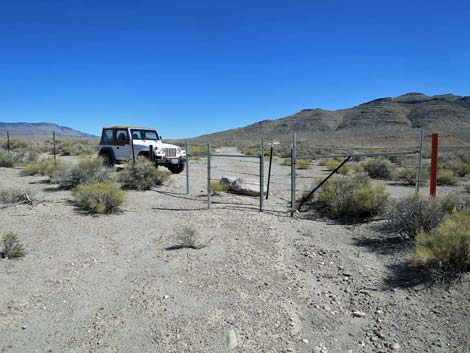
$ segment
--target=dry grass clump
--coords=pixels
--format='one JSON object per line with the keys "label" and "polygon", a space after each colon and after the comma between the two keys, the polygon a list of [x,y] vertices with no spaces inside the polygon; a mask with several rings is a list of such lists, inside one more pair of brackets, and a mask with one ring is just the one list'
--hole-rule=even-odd
{"label": "dry grass clump", "polygon": [[15,167],[16,163],[16,160],[11,156],[4,152],[0,151],[0,167],[8,168],[12,168]]}
{"label": "dry grass clump", "polygon": [[441,223],[447,215],[451,214],[459,205],[459,199],[454,195],[450,195],[440,198],[436,197],[430,198],[423,197],[419,195],[415,195],[398,200],[393,205],[386,214],[388,230],[395,232],[407,239],[415,239],[418,233],[423,232],[429,232]]}
{"label": "dry grass clump", "polygon": [[6,259],[16,258],[23,257],[26,253],[24,246],[20,242],[16,233],[12,232],[8,232],[4,234],[2,239],[3,243],[3,248],[0,252],[0,257]]}
{"label": "dry grass clump", "polygon": [[110,171],[103,166],[103,162],[101,158],[97,157],[87,158],[80,160],[78,164],[73,167],[67,172],[63,175],[59,181],[60,186],[65,189],[71,189],[75,187],[80,184],[110,181],[113,179]]}
{"label": "dry grass clump", "polygon": [[[330,171],[332,171],[336,169],[343,161],[343,160],[335,158],[327,158],[320,161],[319,165],[323,165],[324,166]],[[352,164],[345,163],[337,172],[338,174],[345,175],[352,171],[353,169],[354,168],[350,165]]]}
{"label": "dry grass clump", "polygon": [[416,254],[416,260],[425,268],[442,276],[458,274],[470,271],[470,209],[459,211],[454,213],[435,229],[429,232],[420,232],[417,237]]}
{"label": "dry grass clump", "polygon": [[79,184],[73,192],[72,194],[75,204],[82,209],[91,213],[102,214],[108,214],[117,210],[125,201],[125,196],[124,192],[120,190],[119,186],[115,183],[111,182],[93,182],[95,183]]}
{"label": "dry grass clump", "polygon": [[371,178],[386,179],[390,179],[395,169],[395,166],[389,160],[385,159],[373,159],[360,163],[363,169]]}
{"label": "dry grass clump", "polygon": [[0,203],[4,204],[27,203],[32,204],[33,196],[31,191],[29,190],[22,190],[14,188],[10,188],[8,189],[0,190]]}
{"label": "dry grass clump", "polygon": [[383,214],[389,202],[389,195],[385,190],[385,185],[374,186],[366,175],[358,174],[350,178],[340,177],[334,177],[326,182],[315,203],[314,204],[319,211],[330,218],[337,219],[345,219],[349,220],[366,219]]}
{"label": "dry grass clump", "polygon": [[207,244],[201,243],[198,238],[198,234],[196,230],[191,226],[184,226],[184,227],[181,233],[178,237],[179,245],[178,247],[182,247],[186,248],[197,249],[195,250],[201,249],[207,246]]}
{"label": "dry grass clump", "polygon": [[470,154],[463,152],[453,152],[455,153],[450,153],[446,155],[441,155],[439,162],[439,166],[442,168],[448,169],[453,171],[455,176],[459,177],[463,177],[470,174]]}
{"label": "dry grass clump", "polygon": [[163,185],[165,182],[169,180],[171,173],[167,171],[159,171],[153,163],[144,157],[139,157],[136,161],[135,166],[131,163],[127,164],[121,172],[120,172],[118,180],[122,183],[124,188],[142,190],[148,190],[155,186]]}
{"label": "dry grass clump", "polygon": [[464,190],[468,193],[470,193],[470,184],[468,184],[464,186]]}
{"label": "dry grass clump", "polygon": [[451,170],[443,170],[438,173],[437,180],[437,185],[456,185],[457,183],[457,179],[455,176],[453,171]]}

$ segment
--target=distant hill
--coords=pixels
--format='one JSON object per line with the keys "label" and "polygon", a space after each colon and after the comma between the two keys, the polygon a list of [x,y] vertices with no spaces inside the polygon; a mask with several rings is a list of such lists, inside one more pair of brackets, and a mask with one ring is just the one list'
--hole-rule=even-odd
{"label": "distant hill", "polygon": [[59,138],[92,139],[97,138],[96,136],[78,131],[68,127],[61,126],[51,123],[27,123],[23,122],[13,123],[4,123],[0,122],[0,137],[6,136],[6,132],[9,131],[11,137],[38,138],[51,138],[54,130],[56,133],[56,137]]}
{"label": "distant hill", "polygon": [[244,144],[258,144],[261,137],[286,142],[290,141],[292,132],[296,131],[300,141],[313,144],[349,145],[358,145],[362,142],[373,145],[399,145],[412,142],[416,144],[419,129],[423,128],[427,134],[438,131],[443,137],[451,137],[457,140],[463,139],[470,143],[470,97],[450,94],[430,96],[420,93],[409,93],[395,98],[390,97],[377,99],[351,108],[333,111],[321,109],[305,109],[295,114],[275,120],[266,120],[244,127],[196,137],[190,141],[198,143],[209,142],[215,144],[227,145]]}

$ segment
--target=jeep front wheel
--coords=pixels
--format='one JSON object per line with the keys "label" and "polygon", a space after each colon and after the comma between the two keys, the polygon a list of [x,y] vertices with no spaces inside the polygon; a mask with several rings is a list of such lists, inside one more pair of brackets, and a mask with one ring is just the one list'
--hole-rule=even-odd
{"label": "jeep front wheel", "polygon": [[170,172],[174,174],[178,174],[182,172],[185,168],[185,163],[181,163],[176,165],[168,165],[168,168]]}

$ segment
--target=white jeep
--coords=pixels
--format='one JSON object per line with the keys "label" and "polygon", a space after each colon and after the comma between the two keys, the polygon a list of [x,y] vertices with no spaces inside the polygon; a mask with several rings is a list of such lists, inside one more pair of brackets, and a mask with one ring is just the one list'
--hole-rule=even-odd
{"label": "white jeep", "polygon": [[158,134],[156,130],[152,128],[145,128],[126,126],[116,126],[103,128],[101,139],[98,148],[98,153],[103,159],[105,166],[111,166],[115,163],[134,160],[132,158],[145,157],[151,159],[157,167],[161,165],[168,168],[172,173],[177,174],[182,172],[185,168],[186,156],[186,152],[176,145],[167,144],[162,142],[162,138]]}

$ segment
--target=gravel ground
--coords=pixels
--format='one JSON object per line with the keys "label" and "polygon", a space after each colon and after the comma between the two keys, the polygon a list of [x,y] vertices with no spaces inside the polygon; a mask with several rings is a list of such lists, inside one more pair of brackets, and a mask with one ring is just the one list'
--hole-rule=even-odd
{"label": "gravel ground", "polygon": [[[40,203],[33,207],[24,205],[0,209],[0,233],[15,230],[28,250],[27,256],[18,260],[0,260],[0,352],[124,352],[331,352],[470,352],[470,303],[468,278],[450,287],[429,287],[414,277],[401,265],[411,253],[380,233],[380,222],[355,225],[343,225],[302,215],[291,218],[286,211],[289,198],[289,169],[275,162],[270,196],[264,213],[258,212],[258,198],[225,194],[213,196],[213,210],[206,210],[206,164],[201,160],[191,164],[191,194],[185,195],[185,173],[173,176],[169,186],[145,192],[126,191],[128,201],[120,213],[106,216],[91,216],[80,213],[70,202],[70,192],[59,190],[39,177],[19,177],[20,169],[0,169],[0,188],[15,187],[33,190]],[[258,172],[256,163],[235,158],[213,160],[213,176],[248,176]],[[206,247],[196,250],[178,247],[178,235],[186,224],[191,224]],[[300,171],[299,190],[311,183],[311,177],[327,174],[319,166],[312,170]],[[391,185],[389,189],[395,197],[413,192],[413,188]]]}

